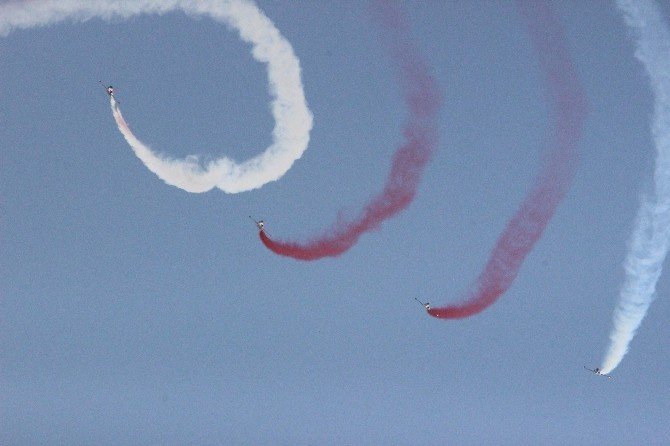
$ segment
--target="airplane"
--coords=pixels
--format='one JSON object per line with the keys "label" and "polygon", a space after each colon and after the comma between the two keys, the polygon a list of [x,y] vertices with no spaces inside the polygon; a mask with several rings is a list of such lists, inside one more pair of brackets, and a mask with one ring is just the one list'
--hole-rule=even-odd
{"label": "airplane", "polygon": [[585,369],[595,374],[596,375],[607,377],[609,379],[613,379],[611,376],[606,374],[602,373],[600,368],[590,369],[585,366],[584,367]]}
{"label": "airplane", "polygon": [[106,90],[107,94],[115,99],[116,99],[114,96],[114,90],[113,86],[110,85],[108,86],[102,83],[102,81],[99,81],[99,82]]}
{"label": "airplane", "polygon": [[264,226],[265,224],[263,220],[261,220],[257,221],[250,216],[249,215],[250,220],[251,218],[253,222],[254,221],[257,227],[260,231],[264,231]]}
{"label": "airplane", "polygon": [[425,304],[420,301],[416,298],[414,299],[421,304],[426,310],[430,310],[430,305],[427,301]]}

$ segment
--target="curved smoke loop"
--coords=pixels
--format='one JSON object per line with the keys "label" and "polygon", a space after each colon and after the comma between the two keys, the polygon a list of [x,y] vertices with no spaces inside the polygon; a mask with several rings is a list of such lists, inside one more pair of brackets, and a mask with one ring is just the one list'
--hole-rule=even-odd
{"label": "curved smoke loop", "polygon": [[391,2],[375,0],[371,2],[371,11],[383,30],[383,41],[396,67],[409,115],[403,131],[405,140],[394,155],[392,165],[383,189],[371,198],[357,217],[349,221],[338,220],[328,232],[307,242],[297,242],[271,239],[265,231],[259,231],[259,236],[263,244],[275,254],[305,261],[312,261],[328,257],[337,257],[355,245],[364,233],[378,228],[384,221],[393,217],[407,208],[415,198],[425,168],[431,159],[438,142],[438,116],[443,100],[439,87],[431,75],[427,61],[423,59],[418,48],[411,40],[408,20],[403,11]]}
{"label": "curved smoke loop", "polygon": [[275,119],[272,145],[264,152],[246,161],[239,163],[225,157],[210,162],[203,166],[196,156],[189,156],[184,159],[173,159],[157,154],[137,139],[126,125],[122,128],[120,122],[124,122],[117,105],[112,100],[112,109],[120,130],[136,154],[149,169],[167,183],[193,193],[204,192],[216,187],[228,193],[237,193],[258,188],[283,176],[307,148],[312,124],[312,115],[307,106],[301,81],[299,62],[290,44],[281,35],[274,25],[252,2],[245,0],[200,0],[196,2],[185,0],[120,0],[112,2],[105,0],[38,0],[30,2],[19,2],[0,5],[0,36],[5,36],[15,29],[24,29],[51,24],[65,20],[84,21],[97,17],[102,19],[125,18],[141,14],[162,14],[178,9],[190,15],[206,15],[237,30],[241,39],[251,44],[253,58],[267,64],[270,92],[273,97],[272,112]]}
{"label": "curved smoke loop", "polygon": [[587,101],[575,68],[568,52],[560,22],[549,1],[516,0],[517,5],[526,24],[546,79],[548,96],[554,122],[551,138],[551,151],[532,188],[500,236],[490,255],[489,260],[463,302],[442,307],[431,308],[427,311],[433,318],[454,319],[469,317],[486,309],[508,290],[516,278],[525,259],[542,235],[571,184],[578,161],[577,149],[587,110]]}

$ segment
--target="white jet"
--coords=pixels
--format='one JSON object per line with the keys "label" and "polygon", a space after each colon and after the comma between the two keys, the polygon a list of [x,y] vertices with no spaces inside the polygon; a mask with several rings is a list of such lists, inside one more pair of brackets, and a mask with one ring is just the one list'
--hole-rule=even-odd
{"label": "white jet", "polygon": [[415,300],[421,304],[426,310],[426,311],[430,310],[430,306],[429,302],[423,303],[419,300],[416,297]]}
{"label": "white jet", "polygon": [[264,226],[265,224],[263,220],[256,221],[253,217],[249,216],[250,219],[252,219],[260,231],[264,231]]}
{"label": "white jet", "polygon": [[99,80],[99,82],[105,89],[108,95],[116,100],[115,96],[114,95],[114,87],[111,85],[106,85]]}
{"label": "white jet", "polygon": [[601,376],[606,377],[609,379],[613,379],[611,376],[606,374],[602,373],[600,368],[590,369],[585,366],[584,367],[585,369],[597,375]]}

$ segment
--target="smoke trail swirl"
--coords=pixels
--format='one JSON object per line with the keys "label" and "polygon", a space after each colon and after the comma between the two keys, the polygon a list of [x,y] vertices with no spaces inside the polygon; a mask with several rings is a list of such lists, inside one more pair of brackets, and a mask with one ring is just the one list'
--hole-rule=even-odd
{"label": "smoke trail swirl", "polygon": [[516,1],[528,27],[530,36],[540,60],[541,67],[545,75],[554,123],[551,142],[551,151],[530,192],[508,224],[491,252],[488,262],[463,302],[459,304],[433,308],[427,311],[431,316],[448,319],[463,318],[479,313],[495,302],[510,287],[517,276],[523,262],[541,236],[572,182],[578,159],[577,147],[586,113],[586,99],[579,82],[577,74],[565,45],[562,28],[549,3],[545,1],[529,1]]}
{"label": "smoke trail swirl", "polygon": [[271,110],[275,120],[272,144],[262,153],[246,161],[238,163],[226,157],[211,161],[204,165],[193,154],[183,159],[172,159],[156,153],[133,137],[136,143],[133,148],[146,167],[167,183],[193,193],[204,192],[216,187],[228,193],[236,193],[255,189],[282,177],[307,148],[312,124],[312,116],[307,106],[301,81],[299,61],[295,55],[291,46],[281,35],[272,22],[250,0],[200,0],[196,2],[187,0],[37,0],[29,2],[16,2],[0,5],[0,36],[4,36],[16,29],[24,29],[46,25],[66,20],[85,21],[96,17],[104,19],[125,18],[141,14],[162,14],[178,9],[190,15],[207,15],[217,21],[237,30],[241,39],[251,44],[253,58],[267,64],[270,93],[273,97]]}
{"label": "smoke trail swirl", "polygon": [[670,32],[657,6],[653,1],[643,0],[636,1],[618,0],[617,5],[624,17],[625,22],[637,38],[636,58],[642,63],[649,77],[655,100],[652,133],[657,153],[653,182],[654,191],[642,197],[630,243],[630,248],[624,263],[625,271],[625,280],[620,292],[620,298],[613,315],[613,326],[610,336],[610,344],[601,368],[607,374],[617,367],[623,358],[655,295],[656,287],[669,246],[670,236]]}

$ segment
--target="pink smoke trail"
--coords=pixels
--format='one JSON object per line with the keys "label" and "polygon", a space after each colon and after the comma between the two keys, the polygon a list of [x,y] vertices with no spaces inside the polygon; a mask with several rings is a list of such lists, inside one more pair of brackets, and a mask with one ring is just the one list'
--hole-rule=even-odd
{"label": "pink smoke trail", "polygon": [[427,311],[432,317],[449,319],[464,318],[479,313],[492,304],[510,287],[517,275],[524,260],[542,234],[570,185],[578,163],[577,147],[587,110],[587,101],[566,48],[562,28],[550,4],[545,1],[518,0],[517,4],[529,30],[530,37],[539,57],[541,67],[546,77],[548,97],[552,108],[551,112],[554,123],[549,153],[532,189],[508,224],[498,240],[484,269],[462,304],[432,308]]}
{"label": "pink smoke trail", "polygon": [[403,131],[406,141],[394,155],[392,166],[386,184],[381,193],[371,199],[358,218],[352,221],[334,224],[328,234],[304,243],[272,240],[263,230],[259,232],[260,239],[267,248],[279,255],[290,257],[300,260],[311,261],[326,257],[338,256],[350,249],[358,240],[363,233],[378,228],[383,221],[392,217],[409,206],[415,196],[425,167],[430,160],[438,140],[436,124],[438,111],[442,103],[442,98],[434,79],[430,76],[426,61],[422,59],[417,48],[410,40],[407,20],[400,10],[387,1],[373,1],[372,12],[382,26],[384,33],[384,41],[398,69],[405,102],[409,111],[409,117]]}

